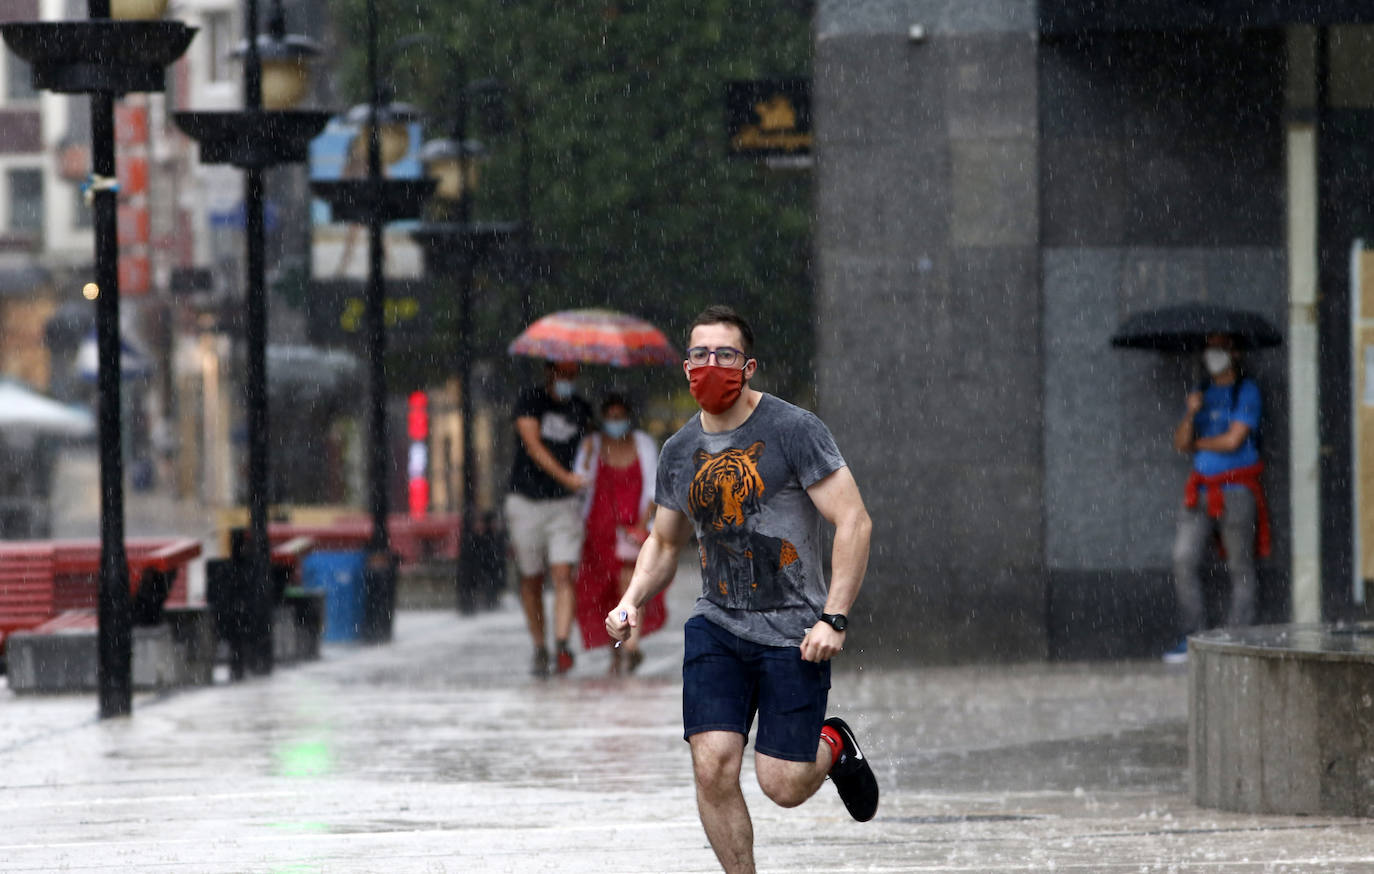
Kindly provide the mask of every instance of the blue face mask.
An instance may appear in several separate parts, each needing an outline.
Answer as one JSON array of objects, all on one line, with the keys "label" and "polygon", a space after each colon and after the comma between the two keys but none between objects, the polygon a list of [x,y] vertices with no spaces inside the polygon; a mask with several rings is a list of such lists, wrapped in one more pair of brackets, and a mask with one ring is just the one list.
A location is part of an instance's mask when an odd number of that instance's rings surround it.
[{"label": "blue face mask", "polygon": [[627,420],[610,420],[604,422],[602,428],[603,432],[609,437],[613,439],[623,439],[630,431],[630,422]]},{"label": "blue face mask", "polygon": [[574,383],[569,380],[558,379],[554,381],[553,387],[555,396],[560,400],[565,401],[571,399],[574,393]]}]

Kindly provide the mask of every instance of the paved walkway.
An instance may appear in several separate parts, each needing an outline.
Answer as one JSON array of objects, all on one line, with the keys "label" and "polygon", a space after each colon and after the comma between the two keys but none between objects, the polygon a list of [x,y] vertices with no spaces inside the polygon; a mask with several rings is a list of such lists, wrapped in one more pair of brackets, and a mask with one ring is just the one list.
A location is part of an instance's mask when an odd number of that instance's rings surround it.
[{"label": "paved walkway", "polygon": [[[378,647],[326,645],[324,659],[239,684],[136,697],[132,718],[97,722],[94,696],[16,697],[0,685],[0,872],[104,871],[135,872],[710,872],[718,869],[696,818],[687,745],[680,738],[680,627],[697,584],[686,570],[670,592],[670,626],[645,642],[649,657],[635,678],[608,679],[605,651],[583,654],[571,676],[537,681],[526,674],[530,649],[515,602],[470,619],[446,611],[401,613],[393,643]],[[854,824],[829,786],[800,808],[782,811],[762,797],[746,761],[745,788],[754,818],[759,868],[765,872],[1218,872],[1374,872],[1374,820],[1243,816],[1196,808],[1186,789],[1186,670],[1151,663],[879,670],[838,661],[831,709],[853,723],[878,774],[884,797],[874,822]],[[74,454],[60,479],[60,536],[95,536],[98,508],[89,487],[94,459]],[[202,514],[150,495],[129,494],[129,533],[211,534]]]},{"label": "paved walkway", "polygon": [[[583,654],[571,676],[540,681],[526,675],[528,647],[518,611],[509,597],[502,609],[467,619],[443,611],[402,613],[393,644],[379,647],[328,646],[322,661],[279,670],[274,676],[159,696],[138,695],[132,718],[97,722],[92,696],[26,698],[0,689],[0,871],[393,872],[706,872],[718,869],[696,819],[686,743],[679,738],[679,622],[647,640],[643,673],[627,679],[607,678],[605,651]],[[851,665],[837,672],[832,706],[860,731],[885,793],[876,820],[852,823],[829,785],[803,807],[784,811],[767,802],[746,772],[761,871],[970,872],[1374,872],[1374,820],[1242,816],[1197,808],[1185,797],[1186,672],[1151,664],[877,671]],[[680,580],[671,593],[675,620],[684,617],[692,584]]]}]

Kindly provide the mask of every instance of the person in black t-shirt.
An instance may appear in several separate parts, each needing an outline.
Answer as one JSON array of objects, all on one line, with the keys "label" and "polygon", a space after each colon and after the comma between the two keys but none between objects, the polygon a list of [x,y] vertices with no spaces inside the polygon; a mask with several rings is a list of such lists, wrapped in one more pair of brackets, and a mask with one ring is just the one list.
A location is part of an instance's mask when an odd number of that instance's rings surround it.
[{"label": "person in black t-shirt", "polygon": [[521,601],[535,648],[533,673],[545,674],[551,666],[546,640],[543,594],[545,570],[549,571],[555,587],[555,668],[559,674],[571,669],[574,659],[567,645],[575,610],[573,570],[579,562],[583,538],[578,492],[584,487],[583,478],[572,471],[575,454],[593,419],[590,406],[574,392],[578,366],[574,363],[546,363],[544,386],[522,390],[512,411],[518,439],[505,508],[508,531],[521,580]]}]

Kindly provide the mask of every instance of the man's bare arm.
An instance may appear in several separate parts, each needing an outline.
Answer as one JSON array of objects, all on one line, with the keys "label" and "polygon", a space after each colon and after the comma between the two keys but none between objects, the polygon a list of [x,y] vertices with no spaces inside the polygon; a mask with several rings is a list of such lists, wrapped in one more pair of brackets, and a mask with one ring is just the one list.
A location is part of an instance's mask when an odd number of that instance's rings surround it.
[{"label": "man's bare arm", "polygon": [[1195,451],[1194,442],[1194,418],[1203,405],[1203,394],[1199,391],[1189,392],[1186,401],[1185,417],[1175,426],[1173,436],[1173,444],[1178,453],[1189,454]]},{"label": "man's bare arm", "polygon": [[521,416],[516,419],[516,430],[526,452],[534,463],[541,469],[570,491],[576,491],[584,485],[583,478],[562,466],[545,445],[540,435],[540,424],[538,418],[531,416]]},{"label": "man's bare arm", "polygon": [[[824,612],[848,614],[859,594],[868,562],[872,525],[857,485],[848,466],[830,474],[807,489],[808,494],[822,516],[835,527],[832,555],[831,579]],[[825,661],[843,648],[845,632],[838,632],[826,623],[817,623],[803,641],[801,647],[802,658],[808,661]]]}]

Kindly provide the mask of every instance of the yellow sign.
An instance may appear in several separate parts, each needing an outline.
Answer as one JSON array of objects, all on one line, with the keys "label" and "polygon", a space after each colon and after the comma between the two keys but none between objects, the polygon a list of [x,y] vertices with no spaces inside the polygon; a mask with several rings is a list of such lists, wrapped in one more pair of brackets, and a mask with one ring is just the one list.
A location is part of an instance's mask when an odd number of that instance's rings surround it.
[{"label": "yellow sign", "polygon": [[804,79],[728,82],[726,95],[729,150],[732,156],[804,155],[809,153],[812,143],[809,97],[809,81]]}]

